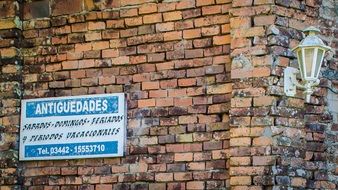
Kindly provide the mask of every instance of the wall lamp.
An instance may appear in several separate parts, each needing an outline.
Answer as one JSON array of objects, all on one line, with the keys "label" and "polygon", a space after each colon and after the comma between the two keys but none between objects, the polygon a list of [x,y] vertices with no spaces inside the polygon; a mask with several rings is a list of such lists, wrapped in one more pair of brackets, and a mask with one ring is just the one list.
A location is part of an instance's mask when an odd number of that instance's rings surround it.
[{"label": "wall lamp", "polygon": [[[291,67],[287,67],[284,71],[284,93],[288,96],[295,96],[296,92],[296,87],[303,89],[306,97],[306,102],[310,102],[311,95],[314,91],[314,87],[318,85],[319,81],[318,77],[324,56],[326,51],[331,49],[330,47],[325,45],[323,41],[316,35],[321,31],[313,26],[306,28],[303,32],[308,35],[301,41],[299,45],[292,49],[296,54],[298,61],[299,70],[295,68]],[[302,82],[298,82],[296,76],[299,72],[301,76]]]}]

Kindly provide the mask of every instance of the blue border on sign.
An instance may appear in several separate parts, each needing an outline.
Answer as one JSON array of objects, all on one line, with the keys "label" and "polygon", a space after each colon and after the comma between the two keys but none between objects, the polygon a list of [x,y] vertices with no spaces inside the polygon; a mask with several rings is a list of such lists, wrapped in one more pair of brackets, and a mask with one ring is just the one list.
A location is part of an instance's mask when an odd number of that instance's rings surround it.
[{"label": "blue border on sign", "polygon": [[41,157],[64,156],[72,156],[93,155],[116,154],[118,153],[118,141],[110,141],[106,142],[101,142],[79,143],[75,143],[59,144],[37,145],[29,145],[25,146],[25,156],[26,158],[33,157]]},{"label": "blue border on sign", "polygon": [[[86,115],[105,114],[118,113],[118,106],[119,96],[112,96],[110,97],[97,97],[79,98],[75,98],[56,100],[46,100],[27,102],[26,105],[26,117],[29,118],[45,117],[62,116]],[[102,102],[106,102],[105,107],[102,104]]]}]

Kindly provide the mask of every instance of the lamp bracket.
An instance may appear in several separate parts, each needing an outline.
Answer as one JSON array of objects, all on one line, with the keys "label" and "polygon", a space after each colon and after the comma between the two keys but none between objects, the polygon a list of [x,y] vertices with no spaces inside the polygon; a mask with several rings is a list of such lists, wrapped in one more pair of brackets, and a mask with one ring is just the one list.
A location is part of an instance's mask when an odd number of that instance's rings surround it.
[{"label": "lamp bracket", "polygon": [[299,70],[295,68],[291,67],[287,67],[284,71],[284,93],[288,96],[292,96],[293,98],[296,94],[296,89],[297,87],[304,90],[304,94],[306,95],[306,102],[309,102],[310,100],[310,95],[314,92],[313,87],[318,85],[320,81],[319,79],[318,79],[314,81],[304,81],[304,84],[299,83],[296,76],[299,72]]},{"label": "lamp bracket", "polygon": [[303,88],[304,88],[304,86],[300,84],[297,80],[296,76],[299,72],[299,70],[295,68],[291,67],[288,67],[284,69],[284,93],[288,96],[292,96],[292,97],[296,95],[296,87]]}]

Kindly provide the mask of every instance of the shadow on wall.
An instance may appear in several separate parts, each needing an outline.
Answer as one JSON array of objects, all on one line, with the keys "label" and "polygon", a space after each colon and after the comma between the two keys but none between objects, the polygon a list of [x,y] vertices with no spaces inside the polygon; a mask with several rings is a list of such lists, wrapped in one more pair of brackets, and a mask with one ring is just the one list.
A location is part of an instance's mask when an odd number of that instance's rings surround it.
[{"label": "shadow on wall", "polygon": [[328,103],[328,107],[329,111],[332,115],[333,117],[333,121],[334,123],[338,123],[338,98],[337,94],[336,94],[329,90],[328,93],[328,98],[327,96]]}]

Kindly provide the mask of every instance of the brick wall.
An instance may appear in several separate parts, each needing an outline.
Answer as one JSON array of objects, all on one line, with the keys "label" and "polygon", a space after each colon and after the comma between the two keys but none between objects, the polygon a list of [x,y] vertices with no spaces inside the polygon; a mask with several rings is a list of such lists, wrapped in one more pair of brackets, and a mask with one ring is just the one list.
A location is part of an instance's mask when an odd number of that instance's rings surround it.
[{"label": "brick wall", "polygon": [[230,38],[228,9],[232,6],[230,1],[206,1],[202,0],[164,1],[165,2],[131,0],[111,1],[70,0],[52,1],[26,2],[24,8],[23,34],[26,46],[22,50],[26,62],[23,70],[24,98],[50,97],[123,92],[127,94],[128,107],[127,146],[126,156],[122,158],[92,159],[57,161],[25,162],[22,169],[23,185],[29,189],[97,189],[210,189],[229,187],[228,176],[227,150],[229,146],[229,110],[232,86],[230,82]]},{"label": "brick wall", "polygon": [[[231,100],[230,119],[230,183],[233,189],[262,189],[266,188],[283,189],[289,188],[302,189],[335,189],[337,181],[336,174],[336,159],[334,144],[337,138],[330,128],[332,123],[330,113],[326,111],[327,102],[326,100],[328,79],[322,78],[321,85],[316,91],[309,104],[304,104],[302,92],[298,92],[296,97],[285,97],[283,90],[283,71],[286,66],[298,67],[294,55],[291,51],[303,38],[301,31],[312,24],[322,30],[322,38],[331,46],[335,47],[336,41],[336,27],[333,1],[257,1],[248,1],[234,0],[230,11],[231,45],[232,68],[231,75],[233,82],[233,96]],[[336,63],[333,57],[335,49],[327,57],[323,67],[324,72],[328,67],[336,71]]]},{"label": "brick wall", "polygon": [[7,0],[9,1],[0,1],[0,189],[7,189],[7,187],[18,188],[19,180],[17,168],[19,164],[18,159],[18,132],[19,118],[20,102],[22,91],[21,79],[22,71],[22,59],[20,55],[21,31],[21,27],[19,5],[17,1]]},{"label": "brick wall", "polygon": [[[337,189],[337,124],[333,124],[332,117],[328,111],[328,86],[338,84],[334,76],[337,72],[336,48],[327,56],[322,69],[321,84],[312,97],[310,103],[305,103],[300,90],[295,97],[286,97],[283,92],[283,70],[288,66],[298,67],[295,57],[291,50],[303,37],[301,30],[310,25],[320,28],[325,42],[333,48],[337,46],[337,31],[333,0],[324,1],[298,0],[293,1],[273,0],[41,0],[19,2],[9,0],[0,2],[0,98],[0,189],[61,190],[154,189],[286,189]],[[20,99],[122,92],[127,94],[128,111],[127,144],[126,156],[122,158],[110,158],[52,161],[18,162],[17,151]]]}]

